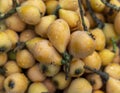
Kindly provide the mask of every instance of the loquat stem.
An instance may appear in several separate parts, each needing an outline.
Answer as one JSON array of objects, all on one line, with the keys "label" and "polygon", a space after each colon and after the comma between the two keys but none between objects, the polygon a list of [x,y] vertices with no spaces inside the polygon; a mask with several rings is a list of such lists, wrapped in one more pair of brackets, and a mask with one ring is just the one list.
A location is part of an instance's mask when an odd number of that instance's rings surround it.
[{"label": "loquat stem", "polygon": [[97,70],[92,68],[88,66],[84,66],[84,68],[93,72],[101,76],[101,78],[105,81],[107,81],[109,79],[109,75],[107,73],[100,70]]},{"label": "loquat stem", "polygon": [[13,0],[13,5],[16,7],[13,8],[5,14],[1,14],[0,12],[0,21],[1,21],[9,17],[15,13],[17,12],[16,9],[16,8],[20,6],[17,2],[16,0]]},{"label": "loquat stem", "polygon": [[26,46],[25,43],[26,42],[17,42],[16,44],[16,48],[14,49],[14,53],[15,52],[22,49]]},{"label": "loquat stem", "polygon": [[105,0],[101,0],[106,6],[111,8],[112,9],[117,10],[115,11],[120,11],[120,7],[118,7],[115,5],[109,3]]},{"label": "loquat stem", "polygon": [[61,6],[58,4],[55,10],[52,14],[58,16],[59,9],[61,9]]},{"label": "loquat stem", "polygon": [[70,66],[70,62],[72,58],[72,56],[66,52],[65,51],[62,55],[63,58],[61,62],[65,67],[66,78],[65,79],[67,80],[69,76]]},{"label": "loquat stem", "polygon": [[16,13],[16,8],[14,8],[12,9],[5,14],[0,14],[0,21],[1,21],[9,17],[15,13]]},{"label": "loquat stem", "polygon": [[84,30],[84,31],[88,31],[88,29],[85,23],[83,10],[82,8],[82,4],[81,0],[78,0],[79,7],[80,11],[81,19],[82,19],[82,23]]},{"label": "loquat stem", "polygon": [[95,21],[98,27],[98,28],[102,29],[104,27],[104,23],[99,19],[97,17],[93,11],[91,7],[90,2],[91,1],[87,0],[86,1],[87,8],[94,21]]},{"label": "loquat stem", "polygon": [[111,38],[112,43],[113,47],[113,52],[115,53],[117,49],[117,45],[115,39],[113,38]]},{"label": "loquat stem", "polygon": [[82,4],[81,0],[78,0],[80,11],[80,13],[82,21],[82,25],[84,29],[84,31],[87,31],[89,36],[91,36],[91,38],[95,40],[94,35],[93,37],[92,33],[89,32],[87,27],[85,23],[83,10],[81,4],[82,6]]},{"label": "loquat stem", "polygon": [[70,64],[68,63],[66,63],[65,66],[65,72],[66,76],[65,79],[67,80],[69,77],[70,68]]}]

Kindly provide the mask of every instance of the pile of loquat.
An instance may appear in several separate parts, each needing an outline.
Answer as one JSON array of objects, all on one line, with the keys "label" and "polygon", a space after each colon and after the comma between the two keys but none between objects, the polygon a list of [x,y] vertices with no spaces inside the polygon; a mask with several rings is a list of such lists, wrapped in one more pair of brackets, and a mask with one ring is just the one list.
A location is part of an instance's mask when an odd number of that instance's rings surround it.
[{"label": "pile of loquat", "polygon": [[120,11],[120,0],[0,0],[0,93],[120,93]]}]

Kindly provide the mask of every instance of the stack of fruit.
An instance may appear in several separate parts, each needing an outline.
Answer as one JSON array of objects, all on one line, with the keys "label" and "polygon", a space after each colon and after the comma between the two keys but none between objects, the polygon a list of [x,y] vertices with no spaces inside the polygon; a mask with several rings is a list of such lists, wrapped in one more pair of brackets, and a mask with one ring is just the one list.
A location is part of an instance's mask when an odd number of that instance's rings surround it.
[{"label": "stack of fruit", "polygon": [[119,49],[120,31],[120,0],[0,0],[0,93],[120,93],[120,53]]}]

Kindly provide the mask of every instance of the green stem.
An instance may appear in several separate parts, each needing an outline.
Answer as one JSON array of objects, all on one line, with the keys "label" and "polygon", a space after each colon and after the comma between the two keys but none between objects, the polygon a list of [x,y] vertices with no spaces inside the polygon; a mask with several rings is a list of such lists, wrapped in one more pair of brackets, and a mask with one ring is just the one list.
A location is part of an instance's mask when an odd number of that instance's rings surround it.
[{"label": "green stem", "polygon": [[61,6],[59,5],[58,4],[55,10],[52,14],[58,16],[59,12],[59,9],[61,9]]},{"label": "green stem", "polygon": [[67,62],[65,65],[65,72],[66,76],[65,79],[67,80],[69,77],[70,67],[70,63]]},{"label": "green stem", "polygon": [[104,27],[104,23],[99,19],[97,17],[93,11],[91,7],[90,2],[91,1],[87,0],[86,1],[87,8],[94,21],[95,21],[98,27],[98,28],[102,29]]},{"label": "green stem", "polygon": [[16,8],[15,8],[11,9],[11,10],[6,13],[8,14],[0,14],[0,21],[1,21],[9,17],[15,13],[16,13]]},{"label": "green stem", "polygon": [[14,48],[14,52],[15,52],[22,49],[26,46],[25,43],[26,42],[17,42],[16,44],[16,48]]},{"label": "green stem", "polygon": [[5,14],[0,14],[0,21],[1,21],[9,17],[17,12],[16,9],[16,8],[20,6],[17,2],[18,1],[14,0],[13,1],[14,8],[13,8]]},{"label": "green stem", "polygon": [[103,80],[106,81],[109,79],[109,75],[106,73],[100,70],[97,70],[92,68],[88,66],[84,66],[84,68],[97,74],[100,75]]},{"label": "green stem", "polygon": [[115,53],[117,49],[117,45],[115,39],[113,38],[111,38],[112,43],[113,47],[113,52]]},{"label": "green stem", "polygon": [[67,80],[69,76],[70,66],[70,62],[72,58],[72,56],[66,52],[65,51],[62,55],[63,58],[61,62],[65,67],[66,78],[65,79]]},{"label": "green stem", "polygon": [[84,12],[83,12],[81,0],[78,0],[80,12],[81,17],[82,21],[82,26],[83,24],[84,31],[88,31],[88,29],[85,23],[84,16]]},{"label": "green stem", "polygon": [[109,3],[105,0],[101,0],[106,6],[111,8],[117,11],[120,11],[120,7],[118,7],[115,5]]},{"label": "green stem", "polygon": [[81,0],[78,0],[80,11],[80,13],[82,21],[82,25],[84,29],[84,31],[87,31],[89,36],[91,36],[91,38],[95,40],[94,35],[93,37],[92,33],[89,32],[87,27],[85,23],[83,10],[81,4],[82,6]]}]

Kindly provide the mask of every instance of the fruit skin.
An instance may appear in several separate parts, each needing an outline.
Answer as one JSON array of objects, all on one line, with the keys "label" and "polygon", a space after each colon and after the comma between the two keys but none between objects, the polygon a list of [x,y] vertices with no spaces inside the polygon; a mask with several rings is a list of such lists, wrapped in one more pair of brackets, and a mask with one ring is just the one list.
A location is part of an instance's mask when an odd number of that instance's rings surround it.
[{"label": "fruit skin", "polygon": [[45,80],[44,80],[43,84],[46,86],[49,91],[49,93],[55,93],[56,89],[56,87],[53,83],[51,79],[47,79]]},{"label": "fruit skin", "polygon": [[0,66],[2,66],[7,62],[8,58],[8,57],[7,53],[0,53]]},{"label": "fruit skin", "polygon": [[44,74],[45,73],[41,73],[43,72],[39,69],[39,64],[35,64],[35,65],[28,69],[27,74],[28,78],[33,82],[35,82],[44,81],[46,77]]},{"label": "fruit skin", "polygon": [[71,29],[77,27],[78,25],[79,20],[80,22],[80,18],[77,12],[63,9],[60,9],[59,12],[59,16],[60,18],[65,20],[67,22]]},{"label": "fruit skin", "polygon": [[4,90],[0,90],[0,93],[5,93],[5,91]]},{"label": "fruit skin", "polygon": [[[29,83],[27,77],[22,73],[14,73],[16,74],[12,74],[5,79],[4,84],[5,91],[8,93],[23,93],[27,90],[28,84]],[[13,85],[10,84],[11,82],[12,84]]]},{"label": "fruit skin", "polygon": [[[27,49],[25,49],[18,51],[16,54],[16,61],[19,67],[20,66],[22,68],[27,69],[31,67],[35,64],[35,60],[33,56]],[[26,60],[25,61],[25,59],[26,59]]]},{"label": "fruit skin", "polygon": [[[5,20],[5,23],[8,28],[13,30],[17,32],[21,32],[25,29],[26,25],[20,18],[18,15],[19,14],[15,14],[9,17]],[[19,24],[19,25],[18,26],[18,24]]]},{"label": "fruit skin", "polygon": [[35,37],[29,40],[25,43],[30,52],[33,52],[35,46],[39,41],[43,40],[43,39],[39,37]]},{"label": "fruit skin", "polygon": [[37,38],[34,38],[30,40],[26,43],[26,45],[29,50],[33,55],[35,59],[39,62],[43,63],[44,64],[49,64],[62,65],[61,63],[62,57],[60,55],[55,49],[49,41],[45,39],[41,38],[37,37],[39,38],[35,37]]},{"label": "fruit skin", "polygon": [[120,12],[118,12],[114,20],[114,27],[117,34],[120,35],[120,25],[119,27],[120,21]]},{"label": "fruit skin", "polygon": [[28,93],[48,93],[48,89],[47,88],[43,83],[39,82],[35,82],[31,84],[28,89]]},{"label": "fruit skin", "polygon": [[120,81],[111,77],[110,77],[106,84],[106,93],[120,93]]},{"label": "fruit skin", "polygon": [[12,0],[0,0],[0,13],[6,13],[11,9],[12,9],[13,4]]},{"label": "fruit skin", "polygon": [[44,16],[46,11],[46,7],[44,2],[42,1],[44,0],[28,0],[24,2],[23,1],[22,6],[31,5],[39,9],[39,10],[41,14],[41,16]]},{"label": "fruit skin", "polygon": [[105,25],[103,29],[103,32],[106,38],[106,42],[107,44],[111,44],[111,38],[117,39],[118,37],[115,31],[114,24],[109,23],[105,23]]},{"label": "fruit skin", "polygon": [[108,49],[103,49],[103,50],[99,52],[100,57],[101,57],[103,67],[104,66],[105,66],[112,62],[115,55],[115,53],[114,53]]},{"label": "fruit skin", "polygon": [[104,34],[102,30],[98,28],[94,28],[96,29],[90,30],[90,31],[95,39],[95,50],[98,50],[99,51],[104,49],[106,44],[106,39]]},{"label": "fruit skin", "polygon": [[76,31],[72,33],[71,36],[68,48],[69,49],[69,53],[75,57],[78,58],[84,58],[93,53],[95,49],[95,43],[93,39],[89,36],[87,32],[83,31]]},{"label": "fruit skin", "polygon": [[101,0],[90,0],[90,2],[92,9],[96,12],[102,12],[104,10],[105,6],[102,2]]},{"label": "fruit skin", "polygon": [[[98,53],[99,52],[94,51],[92,54],[84,58],[83,61],[85,64],[85,65],[98,70],[101,68],[102,62],[101,58]],[[87,73],[91,72],[87,70],[86,70]]]},{"label": "fruit skin", "polygon": [[93,93],[106,93],[104,91],[100,90],[94,90]]},{"label": "fruit skin", "polygon": [[33,31],[35,30],[27,29],[22,32],[21,33],[19,39],[20,42],[26,42],[31,39],[37,36],[35,32]]},{"label": "fruit skin", "polygon": [[40,63],[39,68],[41,72],[45,74],[45,76],[50,77],[54,77],[60,70],[61,66],[53,64],[44,64]]},{"label": "fruit skin", "polygon": [[[34,25],[38,24],[41,18],[41,15],[39,9],[34,6],[30,5],[25,5],[27,6],[19,6],[21,7],[17,8],[17,12],[22,21],[23,21],[28,24],[33,25]],[[32,12],[32,13],[31,14],[31,12]]]},{"label": "fruit skin", "polygon": [[59,72],[59,73],[55,75],[52,79],[53,82],[57,88],[57,89],[62,90],[66,88],[67,88],[71,81],[71,80],[70,76],[67,80],[65,78],[66,76],[64,72]]},{"label": "fruit skin", "polygon": [[[106,6],[104,10],[104,14],[106,18],[106,21],[109,23],[114,23],[115,18],[118,12],[118,11],[113,10],[112,12],[111,9],[111,8]],[[120,7],[120,3],[119,0],[109,0],[109,3],[115,5],[116,7]]]},{"label": "fruit skin", "polygon": [[71,10],[74,11],[78,9],[78,0],[59,0],[59,3],[62,8],[67,10]]},{"label": "fruit skin", "polygon": [[51,23],[55,21],[56,17],[55,15],[50,15],[42,17],[41,18],[41,19],[39,23],[35,26],[35,32],[39,35],[44,38],[47,38],[47,33],[48,27],[49,27]]},{"label": "fruit skin", "polygon": [[102,78],[97,74],[90,74],[88,75],[87,75],[86,79],[90,82],[93,88],[93,90],[97,90],[101,88],[103,85]]},{"label": "fruit skin", "polygon": [[6,61],[8,62],[4,65],[5,71],[5,76],[8,76],[15,73],[19,73],[23,71],[21,69],[15,61]]},{"label": "fruit skin", "polygon": [[52,44],[57,50],[58,52],[63,53],[66,51],[67,46],[69,42],[70,36],[70,29],[67,23],[67,22],[62,19],[58,19],[56,20],[49,26],[48,30],[47,35],[49,39],[49,40]]},{"label": "fruit skin", "polygon": [[[4,80],[5,80],[5,76],[1,75],[0,76],[0,90],[4,89],[3,88]],[[0,91],[0,93],[1,93],[1,92]]]},{"label": "fruit skin", "polygon": [[7,27],[4,21],[0,21],[0,31],[3,31],[7,29]]},{"label": "fruit skin", "polygon": [[[84,63],[82,60],[75,58],[73,58],[70,63],[70,72],[69,73],[71,77],[78,77],[83,75],[85,70],[84,67],[85,64]],[[77,72],[78,72],[78,73],[77,74]]]},{"label": "fruit skin", "polygon": [[49,0],[45,2],[46,8],[46,13],[49,15],[53,14],[59,3],[58,1],[54,0]]},{"label": "fruit skin", "polygon": [[78,78],[73,80],[68,88],[67,93],[92,93],[92,87],[90,83],[84,78]]},{"label": "fruit skin", "polygon": [[8,29],[4,31],[8,36],[8,37],[11,41],[12,45],[12,49],[15,48],[16,44],[19,40],[19,36],[14,30]]},{"label": "fruit skin", "polygon": [[104,71],[110,75],[112,77],[116,79],[120,79],[120,65],[116,63],[110,63],[112,64],[108,64],[105,68]]},{"label": "fruit skin", "polygon": [[7,52],[11,49],[12,45],[12,43],[8,36],[5,32],[0,31],[0,49],[2,49],[4,50],[0,52]]},{"label": "fruit skin", "polygon": [[[90,11],[86,11],[86,16],[88,19],[90,23],[90,28],[95,28],[96,24],[97,25],[95,21],[93,19],[89,12]],[[101,20],[103,22],[105,22],[105,20],[104,16],[100,13],[94,12],[97,18]]]},{"label": "fruit skin", "polygon": [[90,23],[89,19],[85,16],[84,17],[85,23],[88,29],[90,29]]}]

